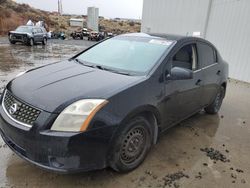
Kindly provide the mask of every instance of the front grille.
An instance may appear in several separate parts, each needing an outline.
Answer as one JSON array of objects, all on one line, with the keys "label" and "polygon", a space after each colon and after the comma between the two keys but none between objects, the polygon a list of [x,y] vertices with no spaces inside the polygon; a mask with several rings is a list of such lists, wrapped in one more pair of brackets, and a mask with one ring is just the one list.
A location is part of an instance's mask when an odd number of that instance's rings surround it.
[{"label": "front grille", "polygon": [[22,40],[23,38],[23,36],[19,35],[14,36],[17,38],[15,39]]},{"label": "front grille", "polygon": [[33,126],[34,123],[38,117],[41,112],[41,111],[29,105],[22,102],[14,97],[10,92],[6,90],[3,100],[3,106],[8,116],[9,115],[13,120],[17,121],[16,122],[29,127]]}]

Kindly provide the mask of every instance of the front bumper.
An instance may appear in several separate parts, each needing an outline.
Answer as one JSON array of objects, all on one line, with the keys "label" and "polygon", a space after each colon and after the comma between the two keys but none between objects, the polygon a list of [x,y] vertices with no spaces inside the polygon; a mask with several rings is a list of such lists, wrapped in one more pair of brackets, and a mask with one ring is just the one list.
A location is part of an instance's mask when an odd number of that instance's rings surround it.
[{"label": "front bumper", "polygon": [[18,35],[12,34],[11,33],[12,37],[9,37],[9,40],[13,42],[19,42],[27,44],[29,43],[30,37],[26,35]]},{"label": "front bumper", "polygon": [[62,173],[70,173],[87,171],[101,169],[107,167],[107,158],[110,142],[116,126],[108,126],[89,131],[82,133],[70,133],[54,132],[49,130],[29,129],[24,127],[22,128],[8,117],[0,105],[0,130],[2,137],[5,142],[17,155],[41,168]]}]

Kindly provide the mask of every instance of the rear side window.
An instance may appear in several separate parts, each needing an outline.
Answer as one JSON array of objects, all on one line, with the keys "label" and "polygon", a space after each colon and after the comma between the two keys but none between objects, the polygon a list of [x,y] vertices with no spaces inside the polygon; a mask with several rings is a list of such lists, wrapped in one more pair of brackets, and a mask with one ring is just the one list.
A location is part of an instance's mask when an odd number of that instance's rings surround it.
[{"label": "rear side window", "polygon": [[215,63],[216,62],[215,51],[212,47],[204,43],[198,43],[198,54],[199,62],[201,62],[201,66],[204,67],[206,67]]}]

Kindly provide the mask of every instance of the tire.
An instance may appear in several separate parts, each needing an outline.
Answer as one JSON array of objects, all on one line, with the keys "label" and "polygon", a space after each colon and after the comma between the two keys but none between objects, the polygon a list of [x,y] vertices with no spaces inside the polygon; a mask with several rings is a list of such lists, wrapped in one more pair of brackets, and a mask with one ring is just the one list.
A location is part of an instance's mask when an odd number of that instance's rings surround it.
[{"label": "tire", "polygon": [[209,114],[217,114],[221,107],[225,94],[225,88],[222,86],[221,86],[219,91],[216,96],[213,102],[211,103],[213,104],[211,104],[205,108],[205,112]]},{"label": "tire", "polygon": [[34,46],[34,39],[31,38],[29,41],[29,45],[32,46]]},{"label": "tire", "polygon": [[43,45],[46,45],[47,43],[47,39],[45,37],[42,42]]},{"label": "tire", "polygon": [[115,142],[112,150],[111,151],[111,156],[110,165],[115,171],[122,172],[128,172],[136,168],[143,162],[146,157],[147,154],[151,147],[152,141],[152,134],[149,122],[143,117],[136,117],[127,123],[118,133],[115,138]]},{"label": "tire", "polygon": [[16,42],[11,40],[9,40],[11,44],[16,44]]}]

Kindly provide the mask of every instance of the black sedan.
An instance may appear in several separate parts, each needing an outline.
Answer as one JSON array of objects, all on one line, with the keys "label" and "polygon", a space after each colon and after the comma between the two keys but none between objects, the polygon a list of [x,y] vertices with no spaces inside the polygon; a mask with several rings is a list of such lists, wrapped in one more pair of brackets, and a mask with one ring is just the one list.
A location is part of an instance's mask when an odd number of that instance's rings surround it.
[{"label": "black sedan", "polygon": [[14,44],[18,42],[24,43],[24,44],[32,46],[36,43],[41,43],[44,45],[48,44],[47,43],[47,33],[44,27],[32,26],[20,26],[14,31],[10,31],[8,35],[10,43],[13,44]]},{"label": "black sedan", "polygon": [[33,69],[19,75],[7,85],[1,98],[0,115],[0,130],[2,137],[8,146],[21,157],[40,167],[58,172],[67,173],[100,169],[110,166],[117,171],[126,172],[135,169],[143,162],[152,145],[156,143],[160,134],[178,123],[203,109],[210,114],[216,114],[219,110],[226,92],[228,73],[228,65],[221,57],[217,49],[209,42],[199,38],[176,36],[138,33],[118,36],[98,43],[68,60]]}]

